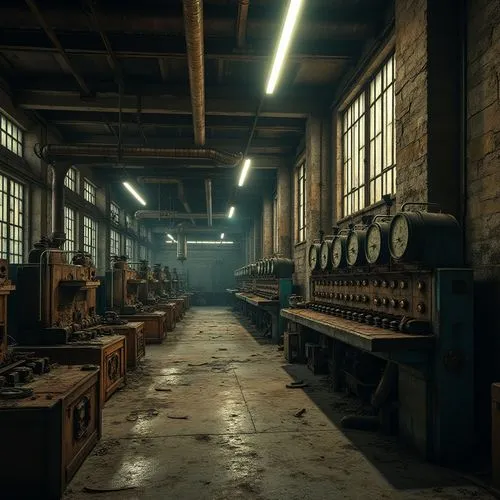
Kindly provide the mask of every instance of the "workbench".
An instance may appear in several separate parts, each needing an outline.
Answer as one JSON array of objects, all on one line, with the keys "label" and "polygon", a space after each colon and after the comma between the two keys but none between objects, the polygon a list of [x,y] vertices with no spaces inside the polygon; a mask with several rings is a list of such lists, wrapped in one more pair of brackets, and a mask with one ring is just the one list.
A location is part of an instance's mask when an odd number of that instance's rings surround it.
[{"label": "workbench", "polygon": [[244,292],[231,289],[227,289],[227,292],[231,294],[235,303],[240,303],[243,314],[255,316],[255,320],[259,328],[263,320],[264,313],[269,314],[271,319],[271,338],[274,343],[279,343],[283,334],[284,321],[280,316],[280,308],[283,306],[284,297],[287,301],[291,288],[291,280],[283,279],[279,286],[285,291],[281,295],[283,300],[273,299],[269,299],[250,292]]}]

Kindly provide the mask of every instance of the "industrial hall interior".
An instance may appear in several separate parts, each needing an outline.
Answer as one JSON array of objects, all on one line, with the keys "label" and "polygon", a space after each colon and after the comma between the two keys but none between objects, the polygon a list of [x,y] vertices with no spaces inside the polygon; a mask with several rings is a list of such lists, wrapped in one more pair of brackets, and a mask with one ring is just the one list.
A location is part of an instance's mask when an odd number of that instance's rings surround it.
[{"label": "industrial hall interior", "polygon": [[114,0],[1,0],[0,5],[0,499],[5,500],[134,500],[138,499],[263,500],[451,500],[500,498],[500,225],[500,0],[143,0],[139,3]]}]

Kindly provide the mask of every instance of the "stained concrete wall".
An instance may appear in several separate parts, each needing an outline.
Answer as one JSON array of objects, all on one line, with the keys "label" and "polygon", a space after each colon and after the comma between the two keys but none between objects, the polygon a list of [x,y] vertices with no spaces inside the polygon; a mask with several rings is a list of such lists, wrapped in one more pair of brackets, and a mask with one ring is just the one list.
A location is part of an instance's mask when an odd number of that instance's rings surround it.
[{"label": "stained concrete wall", "polygon": [[211,302],[215,296],[215,304],[225,300],[226,288],[234,288],[235,283],[233,271],[245,264],[243,247],[238,244],[231,246],[203,246],[188,245],[188,258],[183,264],[176,259],[176,244],[166,244],[154,252],[154,263],[160,263],[164,265],[168,265],[171,269],[175,267],[180,272],[187,273],[191,289],[202,292],[206,300]]}]

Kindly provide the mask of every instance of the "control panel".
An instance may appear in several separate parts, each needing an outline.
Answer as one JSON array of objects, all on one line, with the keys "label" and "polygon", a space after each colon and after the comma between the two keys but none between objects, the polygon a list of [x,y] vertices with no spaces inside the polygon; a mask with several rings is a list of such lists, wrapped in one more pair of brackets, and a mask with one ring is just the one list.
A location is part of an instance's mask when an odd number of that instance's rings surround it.
[{"label": "control panel", "polygon": [[294,268],[294,263],[291,259],[277,258],[270,258],[253,263],[236,270],[234,273],[238,288],[243,292],[251,293],[271,300],[279,300],[280,296],[280,279],[291,279]]}]

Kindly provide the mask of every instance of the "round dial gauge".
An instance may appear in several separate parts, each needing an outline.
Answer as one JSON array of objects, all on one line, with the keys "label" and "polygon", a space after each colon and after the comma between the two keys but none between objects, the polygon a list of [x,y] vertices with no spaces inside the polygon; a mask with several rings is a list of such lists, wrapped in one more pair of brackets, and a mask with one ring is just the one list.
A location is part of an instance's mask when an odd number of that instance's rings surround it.
[{"label": "round dial gauge", "polygon": [[409,242],[409,225],[406,217],[402,214],[398,214],[393,219],[390,227],[389,238],[390,252],[393,258],[397,259],[401,259],[407,251]]},{"label": "round dial gauge", "polygon": [[374,224],[369,227],[367,231],[366,242],[366,255],[367,261],[371,264],[375,263],[379,259],[381,251],[382,245],[382,236],[380,226]]},{"label": "round dial gauge", "polygon": [[349,265],[355,265],[357,261],[359,253],[359,242],[358,237],[356,232],[352,232],[348,235],[346,244],[347,250],[346,260]]},{"label": "round dial gauge", "polygon": [[332,261],[333,267],[337,268],[342,267],[345,259],[345,236],[338,236],[333,240],[332,247]]},{"label": "round dial gauge", "polygon": [[330,267],[330,255],[331,243],[326,241],[323,241],[320,247],[320,266],[322,270],[325,270]]},{"label": "round dial gauge", "polygon": [[309,253],[309,265],[312,270],[315,270],[318,266],[318,245],[314,244],[310,246]]}]

